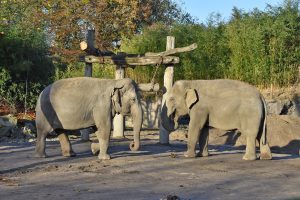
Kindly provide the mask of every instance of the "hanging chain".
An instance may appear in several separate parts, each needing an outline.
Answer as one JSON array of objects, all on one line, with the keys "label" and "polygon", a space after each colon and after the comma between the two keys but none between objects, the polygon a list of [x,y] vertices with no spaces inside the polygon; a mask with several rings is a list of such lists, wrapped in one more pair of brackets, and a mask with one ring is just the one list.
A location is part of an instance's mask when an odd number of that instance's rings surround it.
[{"label": "hanging chain", "polygon": [[163,57],[161,57],[161,59],[160,63],[157,63],[155,69],[153,76],[150,83],[152,84],[152,89],[154,87],[154,83],[157,72],[159,67],[163,62]]}]

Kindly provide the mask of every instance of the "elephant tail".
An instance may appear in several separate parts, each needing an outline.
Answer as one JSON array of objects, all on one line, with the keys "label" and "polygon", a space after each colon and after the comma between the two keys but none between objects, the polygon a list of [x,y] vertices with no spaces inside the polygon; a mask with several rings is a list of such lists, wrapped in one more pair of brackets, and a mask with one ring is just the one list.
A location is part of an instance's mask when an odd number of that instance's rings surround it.
[{"label": "elephant tail", "polygon": [[263,108],[264,114],[263,120],[264,120],[262,129],[261,140],[262,144],[265,145],[267,144],[267,137],[266,135],[267,129],[266,125],[267,121],[267,105],[265,100],[263,96],[261,95],[260,94],[261,101],[262,99],[264,110]]}]

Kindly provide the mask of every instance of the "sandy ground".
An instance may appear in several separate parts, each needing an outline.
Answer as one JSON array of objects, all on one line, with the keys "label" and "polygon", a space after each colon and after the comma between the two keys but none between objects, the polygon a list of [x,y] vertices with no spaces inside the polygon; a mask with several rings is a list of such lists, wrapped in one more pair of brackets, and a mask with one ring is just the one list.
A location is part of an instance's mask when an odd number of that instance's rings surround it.
[{"label": "sandy ground", "polygon": [[[47,148],[48,158],[33,158],[34,143],[25,143],[21,144],[11,143],[0,143],[0,199],[76,199],[120,199],[124,200],[143,199],[157,200],[162,199],[243,199],[300,199],[300,157],[286,154],[273,154],[274,159],[270,161],[242,161],[243,149],[223,145],[217,146],[210,146],[209,150],[211,155],[205,158],[187,159],[182,156],[186,148],[186,142],[178,140],[172,140],[168,146],[157,144],[158,135],[157,131],[142,132],[142,144],[141,151],[131,152],[128,147],[130,140],[126,139],[117,140],[113,138],[109,151],[113,159],[106,161],[101,161],[90,153],[90,142],[82,142],[78,139],[71,140],[78,157],[66,158],[61,156],[58,141],[47,141]],[[130,138],[130,132],[125,135]]]}]

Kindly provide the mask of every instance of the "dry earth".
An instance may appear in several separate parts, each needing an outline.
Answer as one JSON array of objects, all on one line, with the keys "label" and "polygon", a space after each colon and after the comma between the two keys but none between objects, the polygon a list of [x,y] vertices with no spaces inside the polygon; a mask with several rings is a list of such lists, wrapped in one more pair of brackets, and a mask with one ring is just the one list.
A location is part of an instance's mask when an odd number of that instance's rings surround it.
[{"label": "dry earth", "polygon": [[[108,161],[101,161],[96,157],[91,155],[89,142],[84,143],[77,139],[72,139],[74,149],[77,153],[77,157],[67,158],[61,156],[58,141],[47,141],[47,148],[48,158],[33,158],[34,143],[0,143],[0,199],[109,199],[151,199],[155,200],[164,199],[277,199],[300,199],[300,155],[280,154],[274,154],[274,159],[269,161],[242,161],[243,147],[235,147],[227,145],[209,145],[210,156],[205,158],[187,159],[182,156],[187,146],[184,140],[184,132],[178,132],[171,135],[171,144],[167,146],[157,144],[158,138],[158,131],[142,131],[142,149],[137,152],[130,152],[128,146],[130,140],[126,139],[117,140],[113,139],[111,143],[110,152],[112,159]],[[126,132],[126,137],[131,138],[130,132]]]}]

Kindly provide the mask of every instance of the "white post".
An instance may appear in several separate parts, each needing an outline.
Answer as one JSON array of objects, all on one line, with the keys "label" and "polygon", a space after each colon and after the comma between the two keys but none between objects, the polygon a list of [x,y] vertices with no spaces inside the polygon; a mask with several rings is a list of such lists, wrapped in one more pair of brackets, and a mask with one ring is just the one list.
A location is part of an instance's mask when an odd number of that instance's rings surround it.
[{"label": "white post", "polygon": [[[167,93],[169,92],[173,85],[174,69],[174,67],[173,66],[169,66],[165,69],[164,78],[164,86],[166,90],[165,94],[163,95],[161,107],[162,109],[164,104],[165,104],[166,98]],[[161,123],[160,122],[159,139],[160,144],[169,144],[169,131],[168,131],[163,127]],[[175,37],[171,36],[167,36],[166,50],[174,49],[175,47]],[[162,119],[162,116],[161,117]]]},{"label": "white post", "polygon": [[[123,138],[124,136],[124,116],[121,114],[116,114],[113,120],[113,138]],[[123,79],[124,77],[124,72],[125,72],[124,68],[121,67],[123,66],[117,66],[116,69],[115,75],[115,79]]]}]

